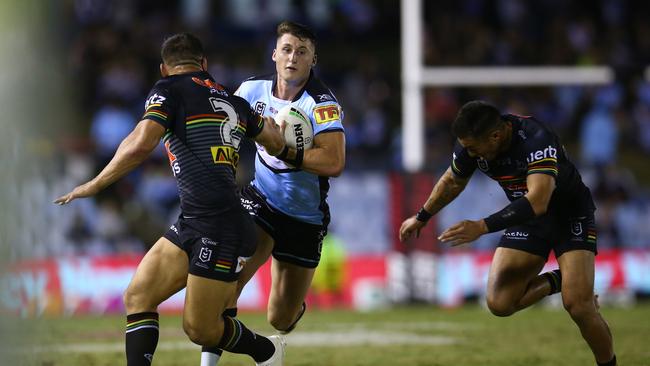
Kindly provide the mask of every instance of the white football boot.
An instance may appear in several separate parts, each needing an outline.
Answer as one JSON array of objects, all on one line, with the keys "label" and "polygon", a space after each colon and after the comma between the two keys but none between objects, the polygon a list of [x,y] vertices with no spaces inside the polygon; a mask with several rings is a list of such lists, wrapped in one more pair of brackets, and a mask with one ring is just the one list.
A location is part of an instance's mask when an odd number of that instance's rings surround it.
[{"label": "white football boot", "polygon": [[257,366],[282,366],[284,357],[286,342],[283,336],[279,335],[272,335],[267,338],[272,342],[275,347],[275,351],[271,357],[267,360],[260,363],[256,363]]}]

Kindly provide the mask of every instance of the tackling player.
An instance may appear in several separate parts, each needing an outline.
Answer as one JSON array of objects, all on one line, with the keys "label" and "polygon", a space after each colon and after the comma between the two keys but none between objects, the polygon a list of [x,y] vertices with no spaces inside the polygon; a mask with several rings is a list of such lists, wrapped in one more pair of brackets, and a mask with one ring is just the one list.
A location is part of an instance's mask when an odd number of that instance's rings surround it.
[{"label": "tackling player", "polygon": [[172,170],[178,184],[182,214],[166,235],[158,240],[141,261],[124,295],[124,302],[127,314],[126,343],[127,365],[134,366],[151,364],[159,336],[157,306],[182,288],[187,287],[183,317],[183,328],[191,341],[204,346],[218,346],[230,352],[248,354],[260,365],[282,365],[284,342],[277,335],[267,338],[249,331],[239,320],[222,313],[237,297],[237,279],[255,249],[252,220],[241,204],[235,181],[235,173],[241,141],[244,137],[252,138],[272,155],[287,154],[285,142],[273,120],[254,113],[246,101],[230,94],[206,72],[207,63],[200,40],[184,32],[168,38],[162,45],[161,79],[153,86],[146,103],[144,115],[131,134],[124,139],[111,161],[95,178],[57,199],[55,203],[66,204],[75,199],[94,195],[143,162],[162,138],[167,150]]},{"label": "tackling player", "polygon": [[[300,24],[286,21],[278,24],[276,46],[271,57],[276,66],[276,72],[266,76],[252,78],[242,83],[235,93],[248,101],[256,112],[266,116],[273,116],[283,107],[290,104],[300,107],[310,116],[314,133],[313,148],[293,154],[293,150],[283,161],[274,156],[259,143],[256,156],[254,180],[242,191],[242,204],[254,218],[257,224],[257,250],[240,275],[238,291],[250,280],[258,268],[272,255],[272,285],[268,304],[267,319],[273,327],[284,334],[290,332],[306,310],[305,298],[320,259],[321,247],[330,219],[329,207],[326,200],[329,188],[329,177],[336,177],[342,173],[345,163],[345,141],[341,108],[333,94],[314,74],[312,68],[317,64],[316,39],[311,30]],[[204,347],[201,366],[215,366],[220,354],[220,349]],[[236,302],[232,302],[229,312],[236,315]]]},{"label": "tackling player", "polygon": [[[600,314],[594,298],[594,258],[597,251],[594,215],[595,207],[589,190],[584,184],[575,166],[568,159],[558,137],[543,124],[533,118],[510,115],[501,115],[495,107],[484,102],[472,101],[462,107],[452,125],[452,132],[457,138],[451,165],[435,185],[430,196],[418,213],[403,222],[398,236],[402,242],[414,234],[418,235],[429,219],[457,197],[467,184],[476,168],[500,184],[511,203],[502,210],[478,221],[464,220],[445,230],[438,239],[454,246],[474,241],[483,234],[505,230],[492,261],[487,284],[487,305],[495,316],[508,316],[535,303],[544,297],[561,291],[564,306],[578,327],[594,355],[598,365],[616,366],[611,333],[607,324]],[[552,249],[561,269],[539,275]]]}]

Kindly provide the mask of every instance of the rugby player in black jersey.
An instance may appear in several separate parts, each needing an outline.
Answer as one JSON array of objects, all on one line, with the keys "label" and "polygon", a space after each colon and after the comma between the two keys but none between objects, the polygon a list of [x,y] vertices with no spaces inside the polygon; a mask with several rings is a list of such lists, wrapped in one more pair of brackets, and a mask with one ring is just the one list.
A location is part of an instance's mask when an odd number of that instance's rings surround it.
[{"label": "rugby player in black jersey", "polygon": [[131,366],[150,365],[159,338],[157,306],[182,288],[187,287],[183,317],[183,328],[192,341],[203,346],[216,346],[230,352],[248,354],[260,365],[273,366],[282,364],[284,344],[278,336],[264,337],[249,330],[237,319],[222,312],[237,297],[237,280],[242,269],[255,250],[254,222],[241,205],[235,181],[235,171],[239,158],[240,141],[246,137],[254,139],[274,156],[286,150],[285,142],[272,118],[256,115],[244,99],[230,94],[206,72],[207,63],[201,42],[191,34],[181,33],[166,39],[162,46],[161,77],[148,95],[143,118],[120,145],[113,158],[95,178],[54,201],[64,205],[75,199],[94,195],[142,163],[162,139],[167,149],[171,167],[178,184],[182,214],[169,231],[154,244],[141,261],[124,295],[124,302],[127,314],[126,347],[127,364]]},{"label": "rugby player in black jersey", "polygon": [[[616,365],[611,332],[600,313],[594,295],[594,258],[597,252],[594,216],[595,207],[589,190],[584,184],[575,166],[568,159],[558,137],[543,124],[533,118],[501,114],[496,107],[481,101],[470,101],[462,107],[451,126],[457,140],[451,165],[435,185],[429,197],[419,212],[402,223],[398,238],[403,241],[420,232],[430,218],[455,199],[464,189],[476,168],[500,184],[511,203],[503,209],[481,220],[464,220],[444,230],[438,239],[454,246],[474,241],[483,234],[505,230],[493,258],[487,283],[487,306],[495,316],[508,316],[535,303],[544,297],[560,291],[564,307],[578,327],[594,355],[598,365]],[[551,249],[555,252],[560,269],[541,274]]]}]

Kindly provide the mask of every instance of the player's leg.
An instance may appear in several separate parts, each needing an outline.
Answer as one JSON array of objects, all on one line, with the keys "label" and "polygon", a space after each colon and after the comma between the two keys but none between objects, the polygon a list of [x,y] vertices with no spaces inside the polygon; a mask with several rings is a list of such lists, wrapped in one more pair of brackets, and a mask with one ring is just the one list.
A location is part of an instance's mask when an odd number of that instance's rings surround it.
[{"label": "player's leg", "polygon": [[304,301],[312,281],[315,272],[315,268],[310,268],[278,260],[273,257],[272,268],[272,285],[269,297],[267,316],[269,322],[276,330],[286,333],[291,332],[306,310],[306,306]]},{"label": "player's leg", "polygon": [[230,352],[250,355],[256,362],[264,364],[273,357],[280,357],[283,350],[279,346],[276,353],[276,344],[268,338],[255,333],[248,329],[242,322],[235,318],[222,315],[224,310],[236,295],[237,287],[236,281],[226,282],[190,274],[188,277],[185,306],[183,320],[183,327],[190,340],[202,346],[215,346]]},{"label": "player's leg", "polygon": [[[235,318],[237,315],[237,300],[241,294],[243,288],[250,280],[259,268],[267,261],[271,254],[273,247],[273,240],[263,229],[256,225],[257,238],[257,247],[255,253],[247,262],[240,273],[237,283],[237,287],[236,296],[230,302],[223,314]],[[201,356],[201,366],[215,366],[217,363],[222,353],[221,349],[215,346],[203,346]]]},{"label": "player's leg", "polygon": [[236,300],[238,275],[246,265],[246,261],[253,255],[255,248],[254,224],[248,214],[239,207],[223,215],[206,219],[185,219],[187,229],[181,232],[184,242],[192,246],[185,303],[183,325],[185,331],[192,341],[203,346],[211,347],[215,346],[226,351],[250,355],[257,362],[264,365],[274,365],[281,364],[284,351],[281,339],[270,339],[252,332],[238,320],[224,313],[225,309]]},{"label": "player's leg", "polygon": [[613,348],[612,335],[606,322],[601,315],[595,303],[593,290],[594,282],[594,252],[587,250],[572,250],[559,255],[558,261],[562,275],[562,299],[565,308],[579,328],[583,337],[591,349],[598,363],[604,365],[616,365]]},{"label": "player's leg", "polygon": [[306,223],[285,215],[280,214],[276,222],[274,238],[275,242],[273,251],[272,272],[272,285],[269,297],[267,315],[269,322],[274,328],[283,333],[292,331],[306,310],[305,298],[312,282],[317,265],[320,261],[323,239],[327,232],[327,225],[317,225]]},{"label": "player's leg", "polygon": [[545,258],[541,256],[516,249],[503,247],[497,247],[489,271],[487,291],[487,306],[493,314],[499,316],[508,316],[538,301],[549,293],[547,281],[538,275],[545,263]]},{"label": "player's leg", "polygon": [[131,366],[150,365],[158,340],[158,319],[157,306],[185,286],[188,268],[188,258],[185,252],[165,238],[160,238],[146,254],[140,263],[124,295],[124,303],[127,315],[126,348],[127,364]]}]

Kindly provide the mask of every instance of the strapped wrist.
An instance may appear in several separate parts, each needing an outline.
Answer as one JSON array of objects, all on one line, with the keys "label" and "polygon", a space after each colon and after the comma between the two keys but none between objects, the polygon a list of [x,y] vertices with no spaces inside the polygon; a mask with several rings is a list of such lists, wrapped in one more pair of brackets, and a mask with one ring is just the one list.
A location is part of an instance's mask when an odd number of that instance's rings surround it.
[{"label": "strapped wrist", "polygon": [[429,213],[423,206],[417,213],[415,217],[417,218],[415,219],[424,223],[427,223],[429,220],[433,215],[434,214]]}]

